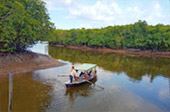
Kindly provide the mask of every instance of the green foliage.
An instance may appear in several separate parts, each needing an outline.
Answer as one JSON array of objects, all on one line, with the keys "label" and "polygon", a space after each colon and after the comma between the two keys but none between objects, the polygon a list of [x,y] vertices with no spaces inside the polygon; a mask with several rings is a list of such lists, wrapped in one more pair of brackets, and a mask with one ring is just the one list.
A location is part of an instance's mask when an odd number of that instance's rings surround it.
[{"label": "green foliage", "polygon": [[53,28],[53,24],[49,22],[49,17],[46,9],[43,2],[39,0],[1,0],[0,3],[0,48],[0,52],[20,52],[24,50],[30,45],[34,44],[35,41],[39,40],[43,40],[43,38],[48,37],[48,39]]},{"label": "green foliage", "polygon": [[85,45],[93,47],[101,47],[120,48],[129,48],[145,50],[145,49],[150,50],[160,50],[158,51],[166,50],[170,50],[170,25],[163,25],[159,24],[155,26],[153,26],[147,25],[146,21],[143,21],[139,20],[139,21],[135,23],[130,25],[118,26],[109,26],[105,28],[99,29],[81,29],[61,30],[56,30],[55,33],[55,37],[51,38],[48,38],[49,41],[53,43],[69,45]]}]

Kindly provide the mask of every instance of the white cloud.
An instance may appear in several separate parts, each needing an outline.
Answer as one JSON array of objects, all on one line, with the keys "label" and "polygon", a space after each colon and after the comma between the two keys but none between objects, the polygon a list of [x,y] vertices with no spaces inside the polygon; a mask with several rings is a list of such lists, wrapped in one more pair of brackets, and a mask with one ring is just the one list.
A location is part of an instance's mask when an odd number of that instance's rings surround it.
[{"label": "white cloud", "polygon": [[[44,1],[46,3],[46,6],[49,11],[57,11],[57,10],[62,10],[65,9],[65,7],[69,6],[69,5],[72,5],[73,2],[73,0],[41,0]],[[62,4],[61,7],[55,6],[59,4]],[[75,0],[74,0],[75,1]]]},{"label": "white cloud", "polygon": [[53,10],[57,10],[57,8],[55,6],[56,0],[41,0],[44,1],[46,4],[46,6],[49,11]]},{"label": "white cloud", "polygon": [[68,5],[69,5],[74,1],[72,0],[59,0],[62,2]]},{"label": "white cloud", "polygon": [[96,4],[95,4],[91,6],[77,5],[76,7],[72,8],[73,7],[69,8],[70,15],[75,17],[78,18],[86,19],[94,21],[103,21],[105,22],[114,20],[115,16],[114,18],[115,13],[120,13],[121,11],[121,10],[116,3],[112,3],[112,4],[108,6],[108,4],[104,3],[101,1],[97,1]]},{"label": "white cloud", "polygon": [[144,19],[149,23],[154,25],[159,23],[163,23],[166,22],[167,18],[170,18],[168,16],[170,15],[165,15],[163,12],[162,8],[159,2],[155,2],[151,5],[150,9],[145,11],[145,18]]},{"label": "white cloud", "polygon": [[[74,20],[79,20],[84,21],[83,24],[84,25],[87,27],[91,24],[91,27],[97,26],[98,27],[104,27],[110,25],[121,25],[133,23],[139,20],[146,20],[149,24],[153,24],[154,25],[160,23],[167,23],[169,15],[164,15],[162,8],[162,7],[159,2],[150,2],[150,3],[147,7],[140,5],[140,6],[136,4],[132,5],[126,6],[121,7],[122,4],[118,4],[119,2],[115,0],[99,0],[92,4],[85,4],[85,0],[42,0],[47,3],[47,6],[48,10],[56,10],[60,9],[67,12],[66,18],[68,18]],[[85,25],[84,22],[88,23]],[[55,5],[58,4],[57,6]],[[81,25],[77,26],[78,27]]]},{"label": "white cloud", "polygon": [[124,8],[120,8],[120,6],[114,1],[109,1],[109,2],[102,0],[104,1],[97,1],[96,4],[89,6],[85,6],[81,4],[76,6],[77,7],[70,7],[69,10],[71,16],[74,16],[74,18],[78,18],[90,20],[94,22],[94,21],[98,23],[102,23],[104,22],[106,26],[108,25],[112,25],[117,24],[117,25],[133,23],[139,20],[145,20],[149,22],[151,24],[158,24],[158,22],[162,22],[162,20],[166,19],[167,16],[164,16],[162,13],[162,9],[160,4],[158,3],[160,2],[154,2],[151,6],[150,8],[146,8],[144,9],[138,6],[129,7],[122,9]]}]

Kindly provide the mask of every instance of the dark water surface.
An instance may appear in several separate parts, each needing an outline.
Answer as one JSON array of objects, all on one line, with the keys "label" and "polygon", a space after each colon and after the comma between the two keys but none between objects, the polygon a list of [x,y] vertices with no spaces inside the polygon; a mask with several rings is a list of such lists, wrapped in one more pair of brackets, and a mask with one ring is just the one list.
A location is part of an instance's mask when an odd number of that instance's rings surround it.
[{"label": "dark water surface", "polygon": [[[54,58],[64,61],[67,65],[59,67],[41,70],[14,76],[14,87],[13,110],[15,112],[36,112],[40,111],[51,112],[169,112],[170,110],[170,59],[166,59],[150,57],[151,58],[141,57],[129,57],[120,55],[99,53],[93,51],[83,52],[83,51],[65,48],[60,48],[49,46],[49,54]],[[70,90],[66,90],[64,83],[69,78],[65,77],[58,77],[58,75],[63,75],[68,74],[73,63],[76,66],[82,63],[93,63],[97,64],[97,79],[94,83],[105,88],[104,90],[94,85],[88,84],[84,86]],[[0,111],[4,112],[7,111],[8,103],[8,77],[6,78],[0,78]]]}]

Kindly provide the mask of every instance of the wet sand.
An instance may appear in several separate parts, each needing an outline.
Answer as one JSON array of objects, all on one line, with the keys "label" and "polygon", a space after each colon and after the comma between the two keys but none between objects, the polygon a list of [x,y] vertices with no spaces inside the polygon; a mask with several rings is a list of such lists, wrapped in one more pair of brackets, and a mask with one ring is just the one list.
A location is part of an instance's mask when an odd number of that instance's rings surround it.
[{"label": "wet sand", "polygon": [[67,45],[61,45],[53,44],[53,46],[62,47],[64,47],[74,49],[80,49],[84,51],[96,51],[102,53],[113,53],[125,55],[130,56],[138,56],[153,57],[159,57],[166,58],[170,58],[170,51],[157,51],[147,50],[131,49],[117,49],[102,47],[93,47],[83,46]]},{"label": "wet sand", "polygon": [[31,52],[23,52],[25,53],[14,54],[10,54],[0,55],[0,77],[8,76],[9,72],[12,71],[13,71],[14,74],[29,72],[37,70],[49,68],[61,66],[66,64],[64,63],[62,63],[51,57],[47,55],[40,54]]}]

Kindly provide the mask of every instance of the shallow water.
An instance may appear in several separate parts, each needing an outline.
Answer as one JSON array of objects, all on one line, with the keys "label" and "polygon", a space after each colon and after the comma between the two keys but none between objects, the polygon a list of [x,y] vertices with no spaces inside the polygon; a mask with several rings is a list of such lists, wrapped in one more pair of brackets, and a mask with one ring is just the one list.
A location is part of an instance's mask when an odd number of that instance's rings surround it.
[{"label": "shallow water", "polygon": [[[13,110],[15,112],[35,112],[39,111],[52,112],[88,112],[154,112],[169,112],[170,110],[170,69],[170,59],[166,59],[150,57],[151,58],[141,57],[129,57],[120,55],[110,54],[105,54],[99,53],[92,51],[85,52],[78,50],[63,48],[51,47],[50,45],[49,50],[49,54],[53,57],[61,61],[64,61],[67,65],[59,67],[34,71],[30,73],[26,73],[21,75],[14,75],[14,87]],[[104,87],[104,90],[94,85],[89,84],[70,90],[66,90],[64,83],[69,78],[65,77],[58,77],[58,75],[63,75],[68,74],[72,65],[76,66],[82,63],[97,63],[97,79],[94,84]],[[0,111],[7,111],[8,101],[8,78],[0,78]]]}]

